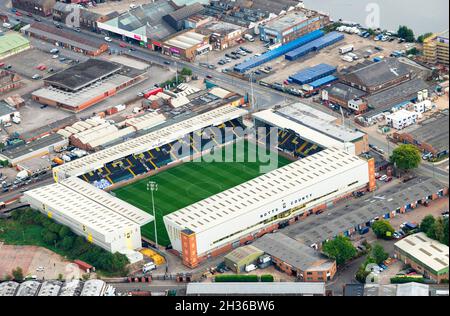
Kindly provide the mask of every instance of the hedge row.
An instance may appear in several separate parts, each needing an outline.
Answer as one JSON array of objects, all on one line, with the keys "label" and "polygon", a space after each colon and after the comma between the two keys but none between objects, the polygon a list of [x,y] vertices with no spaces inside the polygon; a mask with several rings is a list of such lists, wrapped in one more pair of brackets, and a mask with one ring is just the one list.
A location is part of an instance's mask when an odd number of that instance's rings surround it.
[{"label": "hedge row", "polygon": [[273,276],[268,274],[264,275],[260,275],[262,276],[254,275],[217,275],[214,279],[215,282],[267,282],[273,282],[274,280]]}]

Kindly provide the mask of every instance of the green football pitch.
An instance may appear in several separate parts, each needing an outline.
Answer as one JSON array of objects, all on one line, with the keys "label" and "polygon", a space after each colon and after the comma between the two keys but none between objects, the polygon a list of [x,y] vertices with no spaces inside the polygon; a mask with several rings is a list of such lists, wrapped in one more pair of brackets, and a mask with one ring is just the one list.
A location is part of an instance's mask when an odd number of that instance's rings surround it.
[{"label": "green football pitch", "polygon": [[[154,193],[158,239],[159,244],[165,246],[169,245],[170,241],[164,225],[163,218],[166,215],[254,178],[261,175],[260,167],[269,164],[258,161],[254,162],[248,158],[255,154],[258,158],[258,153],[262,149],[253,145],[249,146],[248,141],[240,141],[244,143],[231,144],[208,154],[204,155],[206,161],[193,161],[187,162],[113,191],[117,197],[153,215],[151,199],[151,194],[147,189],[147,183],[154,180],[159,187]],[[216,157],[220,154],[225,158],[225,152],[229,152],[232,145],[235,162],[222,162],[218,161],[210,162],[207,158]],[[154,223],[152,222],[142,227],[142,235],[154,241]],[[290,164],[289,160],[277,154],[278,164],[270,169],[275,169]]]}]

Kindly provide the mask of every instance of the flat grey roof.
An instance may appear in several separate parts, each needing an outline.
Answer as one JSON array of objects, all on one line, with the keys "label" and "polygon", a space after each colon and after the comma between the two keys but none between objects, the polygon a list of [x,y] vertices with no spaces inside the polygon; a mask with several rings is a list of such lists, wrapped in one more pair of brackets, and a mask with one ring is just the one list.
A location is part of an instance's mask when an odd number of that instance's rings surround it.
[{"label": "flat grey roof", "polygon": [[[309,19],[307,15],[306,16],[306,12],[298,10],[293,10],[295,11],[291,11],[286,14],[276,18],[266,23],[264,27],[270,29],[275,30],[279,32],[282,32],[287,29],[292,27],[293,26]],[[272,11],[273,12],[272,10],[268,9],[268,11]],[[277,13],[279,12],[275,12],[273,13]]]},{"label": "flat grey roof", "polygon": [[267,234],[256,240],[251,244],[255,247],[266,253],[279,259],[282,261],[287,263],[293,267],[304,271],[308,270],[314,266],[314,265],[319,266],[325,262],[322,261],[328,261],[327,258],[317,251],[310,247],[300,242],[281,233],[275,233],[273,234]]},{"label": "flat grey roof", "polygon": [[336,235],[370,221],[376,217],[381,217],[385,214],[406,205],[424,198],[443,189],[445,185],[432,178],[416,178],[408,182],[399,184],[394,187],[385,190],[381,192],[372,193],[332,210],[323,212],[323,214],[310,216],[304,220],[295,225],[286,227],[283,231],[283,233],[309,246],[315,243],[320,243],[328,239],[334,238]]},{"label": "flat grey roof", "polygon": [[121,65],[103,60],[91,58],[84,62],[57,73],[45,79],[46,83],[65,89],[76,91],[103,78],[119,71],[122,67]]},{"label": "flat grey roof", "polygon": [[188,283],[186,294],[189,295],[261,295],[269,296],[286,295],[325,295],[325,283],[321,282],[275,282],[271,283],[261,282],[258,283],[254,282],[228,282],[222,283]]},{"label": "flat grey roof", "polygon": [[346,84],[338,82],[330,87],[325,88],[325,89],[328,93],[328,94],[339,98],[343,100],[349,101],[355,99],[360,98],[366,95],[366,92],[350,86]]},{"label": "flat grey roof", "polygon": [[421,122],[420,127],[410,132],[414,139],[420,142],[424,142],[429,144],[437,150],[442,151],[449,149],[449,115],[448,110],[445,112],[441,112],[437,118],[431,118],[425,121]]},{"label": "flat grey roof", "polygon": [[14,159],[22,156],[37,150],[51,146],[65,140],[65,137],[55,133],[50,135],[20,146],[2,151],[0,154],[10,159]]},{"label": "flat grey roof", "polygon": [[392,107],[393,107],[404,102],[411,101],[417,97],[417,92],[427,89],[429,89],[429,85],[421,79],[416,78],[405,82],[401,84],[367,97],[367,100],[370,107],[375,108],[362,116],[367,117],[372,117],[387,111],[390,111]]}]

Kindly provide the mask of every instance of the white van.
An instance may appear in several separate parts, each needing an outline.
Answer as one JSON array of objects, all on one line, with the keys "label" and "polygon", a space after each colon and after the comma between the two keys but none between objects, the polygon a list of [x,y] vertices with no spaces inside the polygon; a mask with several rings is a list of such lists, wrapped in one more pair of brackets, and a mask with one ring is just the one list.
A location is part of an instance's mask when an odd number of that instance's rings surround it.
[{"label": "white van", "polygon": [[156,265],[152,262],[148,262],[150,263],[145,264],[142,269],[142,271],[144,274],[151,271],[156,269]]},{"label": "white van", "polygon": [[245,270],[247,273],[253,271],[257,269],[257,266],[253,264],[249,264],[251,265],[247,265],[245,268]]},{"label": "white van", "polygon": [[3,23],[2,27],[3,25],[3,27],[8,29],[12,28],[12,25],[8,23],[4,22],[6,23]]}]

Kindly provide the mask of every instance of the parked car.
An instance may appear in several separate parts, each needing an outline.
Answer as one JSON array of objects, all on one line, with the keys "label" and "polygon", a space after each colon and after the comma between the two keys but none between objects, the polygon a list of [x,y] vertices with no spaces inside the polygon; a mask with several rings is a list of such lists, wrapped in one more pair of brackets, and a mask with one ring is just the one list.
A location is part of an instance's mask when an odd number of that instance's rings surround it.
[{"label": "parked car", "polygon": [[164,61],[164,64],[169,65],[172,63],[168,61]]},{"label": "parked car", "polygon": [[384,181],[389,177],[387,175],[383,175],[379,178],[380,181]]},{"label": "parked car", "polygon": [[104,40],[107,42],[112,42],[112,39],[109,37],[104,37]]},{"label": "parked car", "polygon": [[392,181],[393,179],[393,178],[389,176],[389,177],[386,178],[385,181],[387,183]]}]

